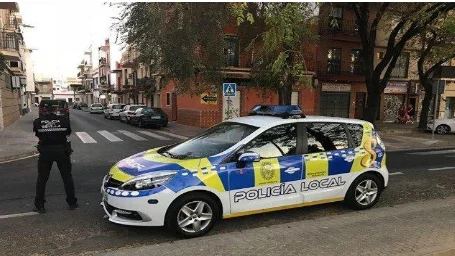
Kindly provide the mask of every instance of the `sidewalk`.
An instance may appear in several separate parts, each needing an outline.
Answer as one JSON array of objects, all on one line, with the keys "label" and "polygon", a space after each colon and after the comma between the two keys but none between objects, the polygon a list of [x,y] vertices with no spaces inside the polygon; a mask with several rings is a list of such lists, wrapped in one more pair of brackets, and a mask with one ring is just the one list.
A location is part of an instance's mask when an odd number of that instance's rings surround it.
[{"label": "sidewalk", "polygon": [[34,135],[32,131],[33,127],[33,122],[38,116],[38,108],[32,108],[30,112],[26,115],[22,116],[14,123],[2,131],[0,131],[0,162],[6,161],[32,155],[37,153],[35,146],[37,145],[38,139]]},{"label": "sidewalk", "polygon": [[436,134],[435,135],[434,139],[432,139],[432,133],[429,131],[422,131],[417,128],[418,124],[417,123],[411,124],[378,123],[377,123],[376,125],[378,133],[381,137],[385,144],[388,150],[392,151],[395,150],[418,149],[425,148],[433,149],[442,148],[448,148],[452,147],[455,148],[455,134],[440,135]]},{"label": "sidewalk", "polygon": [[393,207],[375,208],[365,211],[350,212],[342,215],[321,218],[314,220],[307,220],[222,234],[211,235],[193,239],[181,240],[129,249],[123,249],[102,254],[112,256],[135,255],[158,255],[162,256],[181,255],[191,256],[210,255],[232,255],[236,256],[251,255],[333,255],[341,256],[356,255],[425,255],[443,256],[453,255],[455,247],[455,196],[451,198],[405,204]]}]

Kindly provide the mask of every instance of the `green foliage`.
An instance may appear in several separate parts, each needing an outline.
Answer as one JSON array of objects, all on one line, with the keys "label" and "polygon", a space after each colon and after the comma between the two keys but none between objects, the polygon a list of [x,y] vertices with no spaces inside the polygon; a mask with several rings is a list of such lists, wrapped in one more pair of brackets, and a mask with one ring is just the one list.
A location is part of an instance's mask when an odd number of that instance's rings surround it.
[{"label": "green foliage", "polygon": [[222,78],[220,70],[224,65],[223,51],[224,43],[222,29],[230,20],[230,3],[161,3],[133,2],[129,3],[116,4],[117,7],[123,8],[122,12],[114,26],[118,33],[120,40],[124,43],[130,45],[140,53],[139,62],[150,64],[152,73],[163,72],[167,79],[174,79],[177,84],[178,90],[192,92],[202,90],[190,86],[190,81],[194,79],[197,72],[202,71],[204,81],[219,82]]},{"label": "green foliage", "polygon": [[[249,33],[255,37],[250,38],[249,50],[253,51],[254,59],[252,71],[252,77],[256,84],[262,87],[267,87],[276,90],[281,90],[284,86],[289,87],[293,85],[297,82],[306,83],[306,68],[304,54],[304,45],[313,42],[317,40],[317,36],[311,29],[316,19],[315,15],[315,9],[317,5],[313,3],[250,3],[246,4],[233,5],[233,13],[240,25],[239,34],[246,34],[253,29],[255,33]],[[251,26],[253,20],[260,25],[255,28]],[[290,94],[293,90],[288,90],[286,97],[290,99]]]}]

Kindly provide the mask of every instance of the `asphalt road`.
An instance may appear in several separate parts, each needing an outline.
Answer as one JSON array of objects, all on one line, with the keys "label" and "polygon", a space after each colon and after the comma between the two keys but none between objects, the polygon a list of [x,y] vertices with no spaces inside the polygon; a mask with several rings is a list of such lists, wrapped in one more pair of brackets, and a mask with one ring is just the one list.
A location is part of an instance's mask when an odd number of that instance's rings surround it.
[{"label": "asphalt road", "polygon": [[[102,115],[93,115],[79,111],[71,111],[71,120],[74,134],[70,137],[75,152],[72,156],[73,171],[80,208],[74,211],[69,211],[66,204],[63,185],[59,174],[55,166],[47,186],[47,213],[42,215],[32,215],[15,217],[10,214],[30,213],[33,208],[34,189],[36,176],[36,157],[0,165],[0,255],[67,255],[89,254],[121,248],[158,243],[176,240],[162,228],[127,227],[108,222],[100,205],[100,187],[102,178],[113,164],[119,160],[135,153],[148,149],[178,141],[178,138],[157,132],[153,129],[140,129],[117,121],[105,120]],[[394,174],[377,207],[390,207],[403,203],[440,198],[455,195],[455,150],[442,152],[390,152],[387,156],[388,170]],[[236,231],[305,219],[313,219],[350,212],[342,203],[324,205],[232,219],[221,221],[209,235]],[[83,143],[76,132],[86,139],[80,132],[86,133],[95,143]],[[98,131],[108,131],[110,140],[115,140],[111,134],[122,141],[111,142]],[[155,137],[142,133],[143,131],[154,133]],[[158,134],[163,139],[156,139]]]}]

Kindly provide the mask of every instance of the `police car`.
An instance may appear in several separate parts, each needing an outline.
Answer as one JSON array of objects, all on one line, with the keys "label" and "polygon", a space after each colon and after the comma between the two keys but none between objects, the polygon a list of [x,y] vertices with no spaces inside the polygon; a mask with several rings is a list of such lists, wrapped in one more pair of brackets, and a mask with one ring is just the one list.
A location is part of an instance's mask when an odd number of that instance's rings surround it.
[{"label": "police car", "polygon": [[342,201],[354,209],[368,209],[377,203],[383,190],[388,185],[388,172],[385,164],[386,158],[384,144],[370,123],[360,120],[340,118],[296,115],[294,110],[287,115],[263,114],[254,116],[242,117],[223,122],[209,129],[200,135],[180,143],[149,150],[124,159],[114,165],[104,179],[101,190],[103,198],[101,203],[111,222],[128,225],[143,226],[166,226],[177,234],[187,237],[201,236],[211,230],[217,220],[228,218],[319,204]]}]

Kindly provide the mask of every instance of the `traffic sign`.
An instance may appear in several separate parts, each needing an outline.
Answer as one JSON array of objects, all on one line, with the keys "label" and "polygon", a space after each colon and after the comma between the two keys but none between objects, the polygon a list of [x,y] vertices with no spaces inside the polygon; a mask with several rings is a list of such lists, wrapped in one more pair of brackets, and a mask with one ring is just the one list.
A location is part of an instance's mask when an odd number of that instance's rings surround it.
[{"label": "traffic sign", "polygon": [[236,83],[223,83],[223,93],[224,97],[235,97],[236,95]]},{"label": "traffic sign", "polygon": [[205,93],[201,94],[201,103],[204,104],[217,104],[217,95],[213,95]]}]

